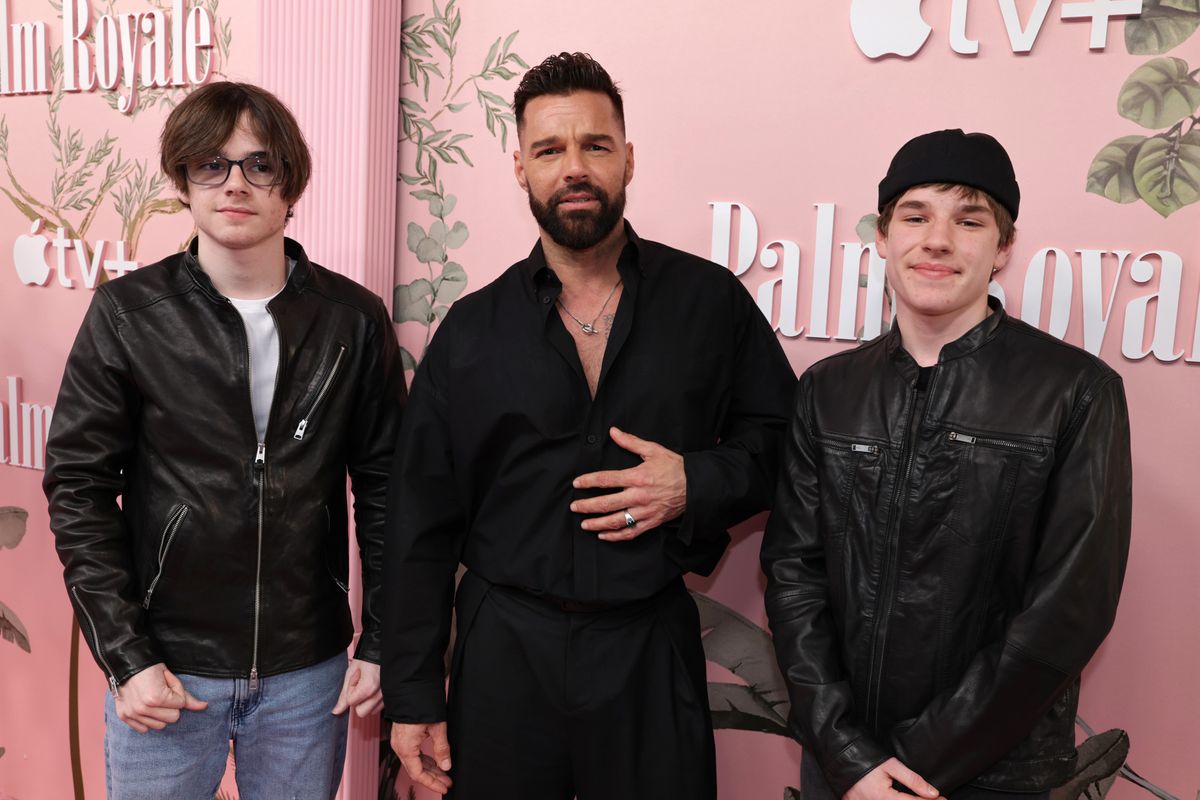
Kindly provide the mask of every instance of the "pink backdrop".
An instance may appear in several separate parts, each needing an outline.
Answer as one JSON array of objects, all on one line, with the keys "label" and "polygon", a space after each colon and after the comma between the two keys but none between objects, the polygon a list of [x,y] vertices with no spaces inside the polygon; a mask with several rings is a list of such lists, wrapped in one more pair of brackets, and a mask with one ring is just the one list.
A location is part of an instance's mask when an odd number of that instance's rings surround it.
[{"label": "pink backdrop", "polygon": [[[1200,787],[1195,760],[1200,693],[1192,673],[1200,648],[1195,632],[1200,589],[1190,573],[1200,560],[1200,514],[1191,491],[1200,436],[1196,403],[1200,358],[1194,338],[1200,283],[1200,204],[1186,205],[1165,218],[1142,200],[1123,205],[1084,191],[1094,156],[1118,137],[1166,132],[1169,124],[1147,128],[1121,115],[1117,100],[1131,74],[1156,58],[1180,59],[1188,65],[1167,105],[1191,98],[1185,76],[1200,67],[1200,33],[1184,38],[1162,54],[1127,52],[1124,20],[1109,22],[1107,48],[1089,51],[1090,22],[1061,20],[1064,3],[1052,3],[1031,53],[1013,54],[997,0],[969,3],[966,34],[981,43],[977,57],[951,51],[951,0],[883,4],[919,6],[933,31],[917,55],[871,60],[854,45],[849,2],[731,4],[713,0],[611,1],[600,6],[471,0],[450,6],[405,0],[405,57],[399,63],[409,124],[398,167],[415,182],[400,185],[395,274],[402,343],[418,358],[435,310],[490,280],[527,252],[537,234],[510,168],[516,130],[502,114],[523,66],[558,50],[589,50],[624,86],[629,133],[639,156],[627,214],[641,234],[706,256],[713,255],[714,203],[740,203],[756,217],[758,237],[742,279],[754,294],[787,268],[759,255],[770,240],[789,240],[799,246],[799,284],[794,294],[776,289],[771,319],[792,307],[803,334],[783,339],[796,370],[853,342],[811,337],[813,275],[822,263],[817,203],[834,207],[827,333],[838,331],[843,244],[857,242],[856,224],[874,208],[874,186],[895,148],[914,133],[950,126],[993,132],[1010,148],[1025,197],[1014,258],[998,280],[1013,314],[1021,314],[1028,266],[1042,248],[1059,247],[1071,262],[1068,342],[1084,343],[1083,250],[1101,250],[1102,298],[1116,291],[1100,354],[1125,376],[1132,416],[1135,466],[1135,530],[1126,591],[1114,631],[1086,673],[1081,714],[1094,728],[1125,727],[1132,738],[1129,765],[1170,795],[1191,798]],[[76,228],[88,217],[87,198],[101,198],[84,240],[108,259],[145,196],[116,209],[128,172],[103,197],[96,192],[118,150],[154,174],[155,140],[165,111],[144,88],[132,118],[112,109],[99,92],[65,95],[58,107],[56,140],[47,96],[0,96],[7,146],[0,195],[0,506],[27,509],[28,521],[0,510],[0,609],[12,638],[0,642],[0,798],[74,797],[69,741],[70,614],[47,525],[38,469],[12,465],[8,447],[15,435],[22,463],[21,404],[53,405],[64,359],[91,293],[85,286],[25,285],[16,273],[10,244],[30,233],[29,198],[52,205],[56,147],[76,128],[83,147],[66,171],[77,175],[93,144],[110,133],[116,140],[78,190],[60,192],[62,215]],[[377,220],[379,179],[393,167],[368,146],[388,139],[389,40],[363,42],[340,34],[384,29],[375,18],[332,2],[208,2],[229,40],[218,69],[227,76],[262,81],[292,103],[312,138],[323,191],[302,203],[294,230],[316,258],[386,292],[391,226]],[[797,781],[798,748],[777,735],[723,730],[717,733],[722,798],[778,797]],[[1177,322],[1159,342],[1176,361],[1122,356],[1123,327],[1138,299],[1159,291],[1160,258],[1134,269],[1133,261],[1150,250],[1174,253],[1182,263]],[[760,519],[744,526],[715,577],[692,585],[760,626],[764,622],[757,561]],[[99,702],[105,684],[85,651],[79,661],[81,766],[85,793],[103,795]],[[136,257],[144,263],[178,247],[191,232],[186,215],[155,215],[139,235]],[[62,43],[58,17],[49,0],[7,0],[8,22],[47,21],[51,51]],[[1145,0],[1169,34],[1200,13],[1194,0]],[[442,196],[412,197],[429,165],[435,159]],[[1177,168],[1194,186],[1200,171],[1190,138]],[[167,0],[115,0],[117,12],[173,7]],[[1049,268],[1041,327],[1049,327],[1054,268]],[[19,381],[16,433],[9,420],[11,378]],[[372,760],[371,731],[359,731],[355,750]],[[1036,0],[1010,4],[1024,22],[1042,3]],[[1118,781],[1113,797],[1146,796],[1130,782]],[[1148,330],[1172,305],[1150,303]],[[395,2],[372,0],[361,7],[394,12]],[[714,663],[710,680],[739,681]],[[346,796],[373,797],[369,779]],[[1134,330],[1135,345],[1151,346],[1152,333]],[[741,241],[735,229],[728,258],[733,267]],[[66,274],[81,283],[72,248]],[[1119,280],[1114,251],[1128,251]],[[417,118],[432,120],[419,136],[411,128]],[[1146,284],[1133,281],[1144,268],[1154,272]],[[90,0],[96,17],[110,4]],[[417,170],[418,137],[427,141]]]},{"label": "pink backdrop", "polygon": [[[977,0],[968,7],[966,34],[980,43],[978,56],[959,55],[950,49],[952,0],[883,0],[876,7],[919,6],[933,32],[916,56],[868,59],[850,34],[850,2],[737,4],[715,0],[647,3],[618,0],[584,9],[575,4],[458,2],[453,84],[419,67],[432,62],[448,78],[451,59],[428,30],[445,35],[442,4],[413,0],[404,6],[409,36],[402,68],[409,120],[433,118],[432,127],[410,137],[401,148],[401,172],[416,177],[417,140],[448,129],[440,145],[457,136],[473,167],[455,152],[439,156],[438,177],[457,202],[442,222],[467,228],[466,242],[451,242],[445,258],[464,269],[468,292],[485,284],[527,253],[537,234],[522,193],[512,176],[513,125],[508,123],[506,149],[487,125],[488,92],[508,101],[523,69],[512,61],[498,65],[507,49],[532,65],[552,52],[583,50],[599,59],[624,89],[628,135],[638,159],[626,214],[641,234],[705,256],[713,255],[714,203],[737,202],[751,208],[759,226],[756,255],[772,240],[791,240],[801,250],[796,321],[805,331],[782,341],[796,371],[853,342],[811,338],[814,264],[820,264],[816,204],[835,205],[827,333],[838,332],[843,242],[857,243],[856,224],[874,209],[876,185],[897,147],[914,134],[945,127],[991,131],[1009,148],[1024,192],[1016,248],[1009,267],[997,277],[1011,313],[1021,315],[1027,267],[1042,248],[1058,247],[1071,258],[1068,342],[1083,344],[1082,249],[1102,250],[1103,298],[1117,286],[1101,354],[1126,380],[1132,417],[1135,467],[1134,541],[1124,597],[1114,630],[1086,673],[1080,716],[1096,729],[1126,728],[1133,744],[1128,764],[1169,794],[1191,798],[1200,787],[1195,758],[1200,697],[1193,671],[1200,649],[1194,621],[1200,610],[1200,586],[1190,575],[1200,558],[1200,517],[1192,490],[1200,442],[1200,351],[1193,341],[1200,284],[1200,204],[1187,205],[1164,218],[1143,201],[1121,205],[1085,190],[1090,164],[1102,148],[1117,137],[1158,133],[1118,114],[1118,96],[1129,75],[1156,57],[1178,58],[1200,68],[1200,33],[1160,56],[1126,52],[1124,19],[1109,22],[1107,49],[1089,50],[1091,22],[1060,19],[1064,3],[1052,3],[1031,53],[1017,55],[1009,43],[999,2]],[[1172,362],[1121,355],[1122,329],[1130,302],[1158,291],[1159,259],[1147,258],[1155,276],[1144,286],[1130,279],[1132,261],[1150,250],[1174,252],[1184,261],[1177,324],[1170,337],[1184,356]],[[721,797],[777,798],[797,782],[798,747],[775,735],[723,730],[717,733]],[[758,624],[764,623],[757,557],[762,518],[744,526],[715,576],[691,585]],[[419,237],[401,249],[398,306],[409,309],[400,340],[417,356],[426,336],[415,279],[459,278],[457,269],[418,260]],[[407,194],[430,188],[413,184],[401,196],[400,220],[430,235],[436,222],[427,200]],[[770,270],[758,256],[740,277],[752,293],[784,271],[783,259]],[[1041,327],[1048,328],[1055,271],[1050,257]],[[1146,795],[1124,779],[1111,790],[1118,799]],[[1175,0],[1172,12],[1200,22],[1200,8]],[[1013,4],[1024,26],[1039,3],[1024,0]],[[1116,250],[1132,251],[1118,280]],[[722,668],[710,664],[710,681],[732,680]],[[1194,187],[1200,167],[1194,150],[1189,162]],[[776,288],[772,318],[779,323],[780,290]],[[730,250],[736,255],[739,239],[735,223]],[[1150,303],[1150,330],[1158,303]]]}]

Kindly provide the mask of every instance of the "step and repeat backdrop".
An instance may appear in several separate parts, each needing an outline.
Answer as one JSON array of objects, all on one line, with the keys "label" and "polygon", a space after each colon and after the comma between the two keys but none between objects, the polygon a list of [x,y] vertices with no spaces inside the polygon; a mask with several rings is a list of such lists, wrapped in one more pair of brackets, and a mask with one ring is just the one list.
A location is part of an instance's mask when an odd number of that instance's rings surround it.
[{"label": "step and repeat backdrop", "polygon": [[[713,259],[737,274],[774,326],[795,369],[885,331],[891,317],[882,263],[873,249],[875,187],[896,148],[914,134],[949,127],[988,131],[1006,144],[1024,195],[1014,256],[991,287],[1011,313],[1103,358],[1124,376],[1132,419],[1135,475],[1134,539],[1124,597],[1114,630],[1085,674],[1078,732],[1128,731],[1125,766],[1095,789],[1120,800],[1194,798],[1200,789],[1196,618],[1200,611],[1200,512],[1194,487],[1200,446],[1200,8],[1199,0],[841,0],[825,3],[612,0],[599,6],[519,0],[404,0],[394,96],[398,130],[393,311],[409,366],[416,366],[447,307],[527,254],[538,233],[512,172],[517,133],[508,103],[522,71],[554,52],[584,50],[604,64],[624,90],[628,134],[638,156],[626,214],[640,234]],[[0,0],[0,800],[104,796],[101,702],[106,683],[80,639],[63,589],[41,489],[45,442],[65,358],[96,286],[181,248],[192,235],[192,222],[157,169],[157,134],[169,108],[196,85],[218,79],[261,80],[260,46],[288,4],[223,0]],[[738,528],[733,545],[713,577],[691,581],[704,616],[722,798],[781,798],[798,785],[799,747],[785,735],[786,706],[766,635],[757,554],[764,517]],[[318,62],[333,97],[377,62],[329,54],[320,38],[295,44],[295,58]],[[380,775],[345,796],[410,796],[385,748],[365,745]],[[316,141],[317,178],[328,188],[361,164]],[[1091,744],[1116,769],[1125,747],[1110,736]],[[345,14],[341,3],[304,0],[309,11]],[[303,201],[294,233],[305,241]]]},{"label": "step and repeat backdrop", "polygon": [[[881,261],[872,249],[876,187],[896,149],[914,134],[951,127],[990,132],[1006,145],[1014,160],[1023,195],[1015,253],[992,287],[1010,313],[1102,357],[1125,378],[1132,415],[1135,479],[1133,547],[1124,597],[1115,628],[1085,674],[1079,732],[1125,729],[1131,742],[1126,773],[1102,787],[1123,800],[1156,795],[1192,799],[1200,788],[1196,627],[1200,590],[1191,573],[1200,556],[1200,517],[1194,486],[1200,446],[1200,49],[1200,8],[1194,0],[1059,2],[1040,0],[843,0],[822,3],[615,0],[596,6],[516,0],[504,3],[414,1],[405,3],[402,59],[400,267],[394,301],[403,344],[416,362],[449,303],[486,284],[529,251],[538,233],[512,171],[516,132],[508,104],[524,68],[560,51],[589,51],[624,89],[627,131],[637,159],[626,215],[640,234],[712,259],[736,272],[774,326],[796,370],[880,333],[891,321]],[[722,798],[781,798],[798,784],[799,749],[783,733],[786,710],[765,634],[757,553],[764,517],[743,526],[713,579],[693,580],[705,620]],[[1090,744],[1113,769],[1120,763],[1121,743],[1111,735]]]}]

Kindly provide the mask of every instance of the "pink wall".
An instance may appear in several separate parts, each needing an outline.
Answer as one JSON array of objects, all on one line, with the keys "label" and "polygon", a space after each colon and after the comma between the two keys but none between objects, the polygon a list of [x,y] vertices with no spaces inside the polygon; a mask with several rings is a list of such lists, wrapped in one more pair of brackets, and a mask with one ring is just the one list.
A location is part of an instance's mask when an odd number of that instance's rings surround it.
[{"label": "pink wall", "polygon": [[[856,242],[858,219],[874,210],[875,187],[895,149],[912,135],[948,126],[989,131],[1006,144],[1014,159],[1024,195],[1014,259],[998,279],[1010,312],[1020,316],[1028,265],[1042,248],[1059,247],[1071,258],[1068,342],[1084,342],[1081,250],[1102,250],[1103,297],[1116,285],[1111,318],[1099,352],[1125,377],[1132,415],[1135,467],[1134,541],[1124,598],[1115,629],[1085,674],[1081,716],[1095,728],[1125,727],[1133,740],[1129,764],[1176,797],[1193,797],[1200,787],[1195,758],[1200,697],[1193,672],[1200,648],[1195,632],[1200,587],[1189,575],[1200,558],[1200,515],[1191,489],[1200,442],[1200,345],[1193,342],[1200,289],[1200,202],[1163,217],[1144,202],[1121,205],[1084,191],[1089,167],[1101,148],[1121,136],[1156,133],[1118,115],[1117,96],[1129,75],[1156,56],[1126,52],[1123,19],[1109,22],[1107,49],[1089,51],[1090,21],[1060,19],[1063,3],[1052,3],[1030,54],[1012,52],[998,2],[971,2],[965,34],[981,43],[976,57],[954,53],[950,45],[952,0],[885,0],[876,7],[919,6],[933,32],[917,55],[870,60],[856,47],[849,24],[851,3],[610,2],[598,7],[518,1],[503,4],[462,2],[453,87],[444,100],[446,81],[432,75],[428,102],[421,84],[404,86],[403,97],[420,105],[427,119],[452,101],[469,105],[440,113],[434,125],[474,137],[459,141],[474,165],[441,163],[440,178],[458,202],[444,224],[465,224],[470,237],[448,257],[466,270],[467,291],[479,288],[529,251],[537,232],[512,173],[513,130],[504,149],[488,129],[474,86],[510,100],[516,81],[499,75],[458,87],[482,68],[492,42],[519,30],[509,49],[531,64],[560,50],[583,50],[597,56],[624,88],[628,134],[638,154],[627,214],[639,233],[705,256],[712,254],[713,202],[738,202],[750,207],[758,222],[758,251],[775,238],[791,240],[801,248],[797,322],[805,332],[782,340],[796,370],[853,343],[811,337],[811,297],[818,233],[816,204],[834,204],[832,276],[827,307],[829,335],[838,330],[843,242]],[[1177,324],[1169,334],[1182,357],[1172,361],[1122,356],[1122,329],[1131,303],[1158,290],[1159,259],[1148,258],[1153,278],[1143,286],[1130,279],[1132,261],[1148,251],[1171,251],[1183,261]],[[722,798],[777,797],[797,782],[798,747],[766,734],[719,731],[718,752]],[[760,624],[764,621],[757,556],[762,519],[745,526],[715,577],[693,586]],[[430,208],[406,193],[401,196],[400,223],[432,227]],[[399,280],[430,279],[430,266],[402,247]],[[741,278],[752,293],[781,272],[755,258]],[[1200,69],[1200,33],[1165,54]],[[427,329],[417,321],[401,325],[401,343],[419,354]],[[430,2],[406,2],[405,17],[424,14],[417,26],[430,23]],[[410,140],[401,149],[401,171],[413,175],[417,148]],[[435,47],[419,61],[433,62],[446,74],[449,58]],[[1114,798],[1146,796],[1127,781],[1117,781]],[[1023,25],[1039,3],[1015,3]],[[1118,280],[1116,250],[1132,251]],[[1047,296],[1040,327],[1049,327],[1051,303]],[[713,665],[710,680],[730,679]],[[1194,149],[1187,168],[1200,174]],[[780,321],[778,289],[772,321]],[[1054,267],[1044,281],[1049,295]]]},{"label": "pink wall", "polygon": [[[0,427],[0,601],[0,611],[17,632],[0,649],[0,798],[103,796],[102,702],[106,686],[85,647],[78,660],[78,711],[70,712],[71,619],[41,492],[41,446],[30,442],[30,468],[22,467],[21,403],[53,406],[64,361],[92,293],[81,278],[73,248],[65,251],[72,288],[60,285],[57,268],[39,285],[28,285],[19,277],[10,247],[31,228],[22,206],[45,205],[48,218],[82,229],[93,197],[99,200],[82,239],[104,259],[116,257],[115,240],[125,238],[130,258],[134,244],[126,232],[141,203],[121,208],[116,199],[125,189],[129,161],[142,161],[147,177],[157,177],[157,138],[171,98],[181,98],[187,87],[165,93],[140,88],[132,116],[112,109],[100,92],[65,93],[57,103],[58,140],[47,128],[55,95],[0,96],[0,110],[7,132],[7,169],[0,174],[0,263]],[[314,151],[314,187],[299,204],[289,234],[302,240],[313,258],[388,296],[394,273],[395,166],[399,3],[386,0],[331,6],[318,0],[246,2],[187,0],[180,5],[209,7],[216,21],[213,40],[219,53],[214,77],[257,82],[278,93],[295,111]],[[353,722],[344,796],[369,797],[375,795],[378,769],[378,717]],[[137,238],[136,258],[144,265],[178,249],[191,236],[191,219],[185,212],[151,216]],[[63,42],[63,21],[48,0],[7,0],[9,23],[44,22],[51,53]],[[53,201],[56,143],[65,141],[77,129],[83,149],[64,171],[81,178],[79,199],[67,190]],[[116,0],[117,14],[164,9],[171,18],[176,3],[156,0]],[[8,456],[15,430],[8,418],[10,377],[17,382],[17,467]],[[92,144],[112,135],[112,152],[97,152],[90,179],[83,175]],[[174,197],[168,186],[149,190],[150,209]],[[71,763],[72,719],[78,723],[78,770]],[[99,192],[107,167],[121,175],[107,193]],[[111,4],[92,1],[88,6],[97,21]],[[45,263],[55,268],[56,250],[45,247]],[[28,518],[5,511],[11,507],[28,510]],[[0,66],[12,79],[11,64]]]}]

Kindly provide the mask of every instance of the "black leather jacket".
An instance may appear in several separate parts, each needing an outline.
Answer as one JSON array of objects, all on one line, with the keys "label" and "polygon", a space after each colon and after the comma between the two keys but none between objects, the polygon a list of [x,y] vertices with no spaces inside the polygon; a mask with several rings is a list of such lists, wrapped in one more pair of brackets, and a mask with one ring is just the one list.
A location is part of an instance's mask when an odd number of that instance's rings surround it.
[{"label": "black leather jacket", "polygon": [[946,795],[964,784],[1014,791],[1042,791],[1060,784],[1072,774],[1076,756],[1073,729],[1081,671],[1112,626],[1124,572],[1130,532],[1131,474],[1127,412],[1121,378],[1097,358],[1011,318],[993,301],[992,315],[942,351],[924,396],[917,394],[918,365],[900,346],[899,331],[817,363],[801,378],[776,501],[763,543],[762,564],[768,578],[766,604],[779,662],[790,687],[792,732],[817,759],[838,796],[893,754]]},{"label": "black leather jacket", "polygon": [[160,660],[177,672],[218,677],[272,675],[315,664],[346,648],[354,632],[348,603],[347,470],[351,478],[363,580],[363,632],[355,656],[379,661],[378,600],[387,476],[406,394],[393,325],[380,299],[356,283],[310,262],[299,245],[286,239],[286,254],[296,262],[285,288],[268,305],[280,337],[280,364],[265,443],[258,443],[250,402],[248,342],[241,317],[200,268],[192,249],[98,287],[67,362],[48,442],[44,487],[65,580],[82,632],[114,690],[131,675]]}]

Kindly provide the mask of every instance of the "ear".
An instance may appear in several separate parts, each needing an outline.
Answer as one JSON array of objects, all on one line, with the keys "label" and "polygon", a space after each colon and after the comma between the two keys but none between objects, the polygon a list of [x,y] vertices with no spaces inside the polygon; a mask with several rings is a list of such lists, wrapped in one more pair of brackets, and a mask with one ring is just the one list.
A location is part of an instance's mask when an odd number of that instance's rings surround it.
[{"label": "ear", "polygon": [[624,180],[624,185],[628,186],[632,180],[634,175],[635,162],[634,147],[632,143],[626,142],[626,160]]},{"label": "ear", "polygon": [[1004,267],[1008,263],[1016,238],[1014,231],[1014,236],[1010,242],[1002,248],[998,249],[993,265],[993,272],[998,271]]},{"label": "ear", "polygon": [[175,194],[176,192],[176,197],[182,205],[190,210],[190,202],[189,195],[186,188],[180,188],[176,187]]},{"label": "ear", "polygon": [[888,258],[887,253],[887,239],[885,235],[878,226],[878,219],[876,225],[876,231],[875,238],[876,250],[880,257],[886,260]]},{"label": "ear", "polygon": [[521,188],[527,192],[529,191],[528,180],[524,168],[521,150],[519,148],[513,151],[514,171],[516,179]]}]

